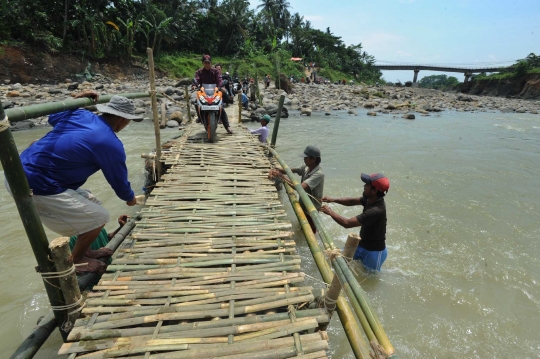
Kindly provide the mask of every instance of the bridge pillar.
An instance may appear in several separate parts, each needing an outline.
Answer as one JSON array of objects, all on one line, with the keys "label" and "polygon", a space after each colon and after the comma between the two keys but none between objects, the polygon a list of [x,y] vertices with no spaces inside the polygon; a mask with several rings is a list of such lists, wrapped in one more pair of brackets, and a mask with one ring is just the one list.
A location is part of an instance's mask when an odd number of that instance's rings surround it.
[{"label": "bridge pillar", "polygon": [[413,83],[416,83],[417,81],[418,74],[420,70],[416,69],[415,68],[414,73]]},{"label": "bridge pillar", "polygon": [[464,83],[468,83],[470,78],[472,75],[472,73],[466,73],[464,74],[465,78]]}]

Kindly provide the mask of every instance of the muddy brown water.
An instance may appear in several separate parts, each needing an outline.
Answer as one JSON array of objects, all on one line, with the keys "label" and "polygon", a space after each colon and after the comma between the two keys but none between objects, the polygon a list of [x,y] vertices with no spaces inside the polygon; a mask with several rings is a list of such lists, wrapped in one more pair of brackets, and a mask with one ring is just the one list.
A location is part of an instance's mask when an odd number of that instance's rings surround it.
[{"label": "muddy brown water", "polygon": [[[392,183],[387,199],[388,217],[387,243],[389,255],[381,274],[369,277],[360,272],[359,279],[400,358],[539,358],[540,348],[540,243],[539,213],[540,209],[540,116],[521,114],[443,112],[440,116],[422,117],[409,121],[387,115],[373,118],[362,114],[356,117],[343,113],[330,117],[314,114],[310,117],[298,117],[291,113],[291,118],[282,120],[276,148],[291,167],[300,164],[299,154],[308,143],[321,147],[325,175],[325,194],[332,196],[360,196],[362,189],[359,173],[384,172]],[[47,300],[40,278],[34,271],[35,261],[12,199],[1,186],[0,191],[1,224],[0,260],[0,352],[9,355],[22,341],[34,326],[38,318],[48,312]],[[139,155],[153,147],[153,131],[150,123],[131,124],[120,136],[126,148],[130,180],[138,195],[143,184],[143,163]],[[93,191],[109,210],[113,219],[121,213],[132,214],[134,210],[116,197],[99,172],[83,186]],[[332,358],[353,358],[336,315],[329,328]],[[296,237],[305,272],[316,279],[308,279],[309,284],[317,287],[321,285],[316,267],[307,246],[300,235]],[[339,245],[343,244],[349,230],[342,229],[328,217],[323,217],[326,227]],[[48,131],[41,129],[13,134],[20,149]],[[61,342],[56,332],[37,357],[55,358]],[[360,208],[331,206],[345,216],[355,216]],[[164,140],[177,134],[178,130],[167,130],[161,135]],[[106,228],[112,230],[117,226],[112,220]],[[290,211],[295,230],[300,228]],[[50,239],[56,236],[47,232]]]}]

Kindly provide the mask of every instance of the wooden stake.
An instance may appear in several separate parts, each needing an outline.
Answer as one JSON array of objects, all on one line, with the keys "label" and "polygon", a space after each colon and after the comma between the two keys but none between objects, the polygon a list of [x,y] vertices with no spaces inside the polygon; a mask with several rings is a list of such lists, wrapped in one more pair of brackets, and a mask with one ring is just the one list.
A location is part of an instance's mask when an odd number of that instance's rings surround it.
[{"label": "wooden stake", "polygon": [[153,118],[155,134],[156,146],[156,159],[157,181],[158,182],[160,181],[162,173],[161,152],[161,144],[159,123],[157,107],[157,100],[155,82],[154,62],[153,57],[153,51],[151,48],[147,48],[148,60],[150,87],[152,106]]},{"label": "wooden stake", "polygon": [[69,246],[69,237],[60,237],[52,240],[49,246],[51,253],[51,257],[55,264],[56,270],[58,272],[66,272],[73,268],[71,274],[59,278],[60,285],[65,301],[65,305],[71,305],[78,302],[80,303],[78,304],[68,310],[67,322],[59,324],[61,330],[67,332],[71,331],[73,325],[79,316],[82,303],[81,298],[81,294],[78,283],[76,274],[73,265],[73,260]]},{"label": "wooden stake", "polygon": [[[337,275],[335,275],[324,299],[325,308],[327,309],[330,316],[332,315],[336,307],[336,303],[342,288],[342,285]],[[349,234],[343,252],[343,256],[348,260],[352,260],[357,247],[360,240],[359,236],[355,234]]]},{"label": "wooden stake", "polygon": [[239,92],[238,97],[238,121],[241,125],[242,121],[242,92]]},{"label": "wooden stake", "polygon": [[160,108],[161,112],[161,118],[160,129],[164,129],[166,126],[167,119],[166,112],[166,105],[164,101],[162,101],[161,104]]},{"label": "wooden stake", "polygon": [[190,97],[189,93],[188,86],[185,86],[184,90],[185,90],[186,107],[187,109],[188,123],[190,123],[192,122],[191,109]]}]

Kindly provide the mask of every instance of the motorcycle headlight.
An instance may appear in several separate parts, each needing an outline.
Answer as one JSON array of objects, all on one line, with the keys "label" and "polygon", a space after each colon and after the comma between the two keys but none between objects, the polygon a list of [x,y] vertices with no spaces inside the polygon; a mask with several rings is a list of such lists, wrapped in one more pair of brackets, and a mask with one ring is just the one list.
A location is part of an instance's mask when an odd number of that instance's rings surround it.
[{"label": "motorcycle headlight", "polygon": [[199,101],[204,104],[208,103],[207,102],[204,96],[200,95],[202,96],[199,96]]}]

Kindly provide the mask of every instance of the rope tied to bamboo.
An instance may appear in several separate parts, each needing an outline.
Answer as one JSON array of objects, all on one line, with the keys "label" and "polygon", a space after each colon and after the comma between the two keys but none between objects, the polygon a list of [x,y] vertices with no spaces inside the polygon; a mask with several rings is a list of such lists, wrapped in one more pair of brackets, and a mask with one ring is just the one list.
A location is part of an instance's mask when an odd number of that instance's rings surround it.
[{"label": "rope tied to bamboo", "polygon": [[[74,263],[74,265],[66,270],[57,272],[43,272],[39,274],[45,279],[58,278],[66,277],[70,275],[75,272],[75,268],[76,266]],[[87,263],[85,263],[81,265],[85,265]]]},{"label": "rope tied to bamboo", "polygon": [[[84,298],[81,294],[81,297],[75,302],[70,304],[57,306],[51,305],[51,309],[54,311],[58,311],[67,310],[74,308],[75,308],[81,304],[84,299]],[[83,306],[82,306],[74,311],[68,313],[68,315],[73,314],[82,310]]]},{"label": "rope tied to bamboo", "polygon": [[10,128],[10,123],[6,114],[4,118],[1,122],[0,120],[0,132],[2,132]]},{"label": "rope tied to bamboo", "polygon": [[340,249],[332,249],[330,250],[324,250],[323,252],[326,257],[330,262],[330,263],[338,257],[343,257],[347,259],[350,259],[345,257],[344,257]]}]

